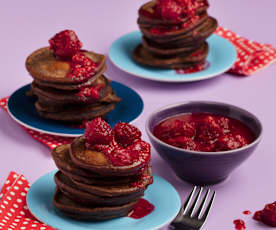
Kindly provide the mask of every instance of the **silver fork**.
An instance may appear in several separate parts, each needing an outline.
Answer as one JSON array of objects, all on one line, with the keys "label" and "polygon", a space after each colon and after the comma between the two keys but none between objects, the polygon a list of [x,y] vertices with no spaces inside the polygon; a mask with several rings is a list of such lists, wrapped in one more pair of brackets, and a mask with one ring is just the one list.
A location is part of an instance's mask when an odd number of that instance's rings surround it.
[{"label": "silver fork", "polygon": [[215,198],[216,194],[216,192],[214,191],[210,200],[207,207],[203,213],[204,208],[208,197],[210,192],[210,189],[207,190],[203,199],[199,207],[196,212],[196,207],[203,189],[201,186],[200,188],[193,203],[189,209],[189,207],[197,187],[195,186],[186,200],[184,204],[181,208],[178,214],[175,219],[171,222],[170,227],[170,229],[179,230],[200,230],[203,226],[207,218]]}]

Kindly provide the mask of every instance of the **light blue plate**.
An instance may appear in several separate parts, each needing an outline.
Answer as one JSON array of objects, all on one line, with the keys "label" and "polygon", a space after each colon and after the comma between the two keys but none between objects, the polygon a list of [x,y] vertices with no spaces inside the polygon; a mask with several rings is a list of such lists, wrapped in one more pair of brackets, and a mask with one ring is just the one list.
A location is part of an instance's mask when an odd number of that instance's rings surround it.
[{"label": "light blue plate", "polygon": [[174,187],[161,177],[154,175],[154,183],[146,190],[144,198],[154,205],[155,209],[152,213],[145,217],[140,219],[134,219],[126,217],[100,222],[80,221],[68,218],[63,215],[53,206],[52,201],[55,189],[55,185],[53,177],[56,171],[53,171],[39,178],[31,187],[27,195],[27,204],[32,214],[38,219],[44,223],[58,229],[63,230],[109,230],[107,229],[116,230],[148,230],[157,229],[170,222],[177,214],[180,208],[181,202],[178,194]]},{"label": "light blue plate", "polygon": [[137,76],[143,78],[156,81],[173,82],[186,82],[197,81],[206,79],[214,77],[221,74],[225,72],[232,66],[235,61],[237,56],[235,48],[232,43],[225,39],[221,37],[214,34],[210,36],[207,40],[209,47],[209,53],[207,59],[210,65],[209,67],[202,71],[194,73],[186,74],[176,74],[175,70],[164,69],[148,67],[139,64],[134,61],[132,57],[132,53],[134,49],[137,45],[141,43],[141,31],[137,31],[125,35],[114,41],[111,46],[109,50],[109,57],[113,64],[122,70],[126,72]]},{"label": "light blue plate", "polygon": [[[31,129],[41,132],[55,135],[76,137],[75,136],[83,135],[84,129],[70,127],[70,126],[61,122],[45,119],[39,116],[36,110],[34,105],[35,99],[30,97],[26,96],[26,92],[30,89],[30,84],[29,84],[22,87],[13,93],[10,97],[8,101],[8,111],[12,118],[19,123],[24,126]],[[107,119],[108,123],[113,126],[120,121],[125,122],[130,122],[134,120],[142,113],[143,109],[143,102],[140,96],[132,89],[116,81],[112,81],[111,86],[119,97],[123,100],[117,104],[114,110],[107,114]]]}]

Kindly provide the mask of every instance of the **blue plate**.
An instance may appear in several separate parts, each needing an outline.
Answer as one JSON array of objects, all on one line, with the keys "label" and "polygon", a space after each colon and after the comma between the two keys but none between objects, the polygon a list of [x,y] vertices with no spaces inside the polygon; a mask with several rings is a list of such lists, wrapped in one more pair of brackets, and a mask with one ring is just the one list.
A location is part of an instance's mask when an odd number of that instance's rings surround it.
[{"label": "blue plate", "polygon": [[31,212],[37,219],[50,226],[62,230],[105,230],[109,229],[116,230],[148,230],[157,229],[169,222],[176,216],[180,208],[181,202],[178,194],[174,187],[161,177],[154,175],[154,183],[146,190],[144,198],[154,205],[155,209],[152,213],[145,217],[140,219],[134,219],[126,217],[100,222],[80,221],[68,218],[63,215],[53,206],[52,201],[55,189],[55,185],[53,177],[56,171],[53,171],[39,178],[30,188],[27,195],[27,204]]},{"label": "blue plate", "polygon": [[[13,93],[10,97],[8,101],[8,111],[12,118],[19,123],[24,126],[31,129],[41,132],[55,135],[76,137],[75,136],[83,135],[84,129],[77,128],[73,128],[68,125],[61,122],[45,119],[39,116],[35,108],[34,103],[35,99],[30,97],[26,96],[26,92],[30,89],[30,83],[29,85],[24,86]],[[142,113],[143,109],[143,102],[141,98],[135,91],[128,87],[116,81],[112,81],[111,86],[119,97],[123,100],[117,104],[114,110],[107,114],[107,119],[108,123],[113,126],[120,121],[129,123],[138,117]]]},{"label": "blue plate", "polygon": [[125,35],[114,41],[111,46],[109,50],[109,57],[113,64],[122,70],[126,72],[137,76],[143,78],[156,81],[173,82],[186,82],[197,81],[206,79],[214,77],[221,74],[225,72],[232,66],[235,61],[237,56],[235,48],[232,43],[225,39],[219,36],[214,34],[210,36],[207,40],[209,47],[209,53],[207,59],[209,67],[199,72],[187,74],[176,74],[175,70],[163,69],[143,66],[135,62],[132,57],[132,53],[134,49],[137,45],[141,43],[141,31],[137,31]]}]

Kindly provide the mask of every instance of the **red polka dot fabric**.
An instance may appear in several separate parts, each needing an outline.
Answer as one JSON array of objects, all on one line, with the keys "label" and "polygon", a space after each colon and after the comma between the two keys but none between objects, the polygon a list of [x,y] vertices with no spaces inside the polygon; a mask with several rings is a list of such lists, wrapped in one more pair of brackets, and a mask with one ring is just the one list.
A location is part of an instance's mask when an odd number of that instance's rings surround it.
[{"label": "red polka dot fabric", "polygon": [[[43,133],[29,129],[23,126],[21,127],[26,130],[26,131],[31,137],[47,146],[51,149],[52,149],[58,146],[58,145],[72,143],[70,142],[74,139],[69,137],[64,137],[53,135],[51,135]],[[6,98],[0,99],[0,105],[6,112],[7,110],[7,105],[8,97],[4,97]]]},{"label": "red polka dot fabric", "polygon": [[275,48],[268,44],[264,44],[253,41],[240,36],[229,30],[219,26],[215,32],[216,34],[225,38],[231,42],[235,47],[237,51],[237,59],[236,61],[229,71],[230,73],[242,75],[250,75],[266,67],[276,61],[276,48]]},{"label": "red polka dot fabric", "polygon": [[32,215],[28,209],[26,202],[26,197],[29,187],[30,187],[28,182],[23,175],[15,173],[16,172],[11,172],[5,182],[0,193],[0,229],[7,230],[54,230],[54,229],[40,222],[34,217]]}]

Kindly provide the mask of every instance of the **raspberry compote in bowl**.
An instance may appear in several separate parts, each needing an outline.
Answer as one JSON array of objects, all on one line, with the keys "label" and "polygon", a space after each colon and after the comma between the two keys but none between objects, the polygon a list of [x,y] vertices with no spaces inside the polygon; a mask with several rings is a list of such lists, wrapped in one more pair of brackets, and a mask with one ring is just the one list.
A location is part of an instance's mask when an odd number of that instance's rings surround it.
[{"label": "raspberry compote in bowl", "polygon": [[187,182],[198,185],[214,184],[223,181],[228,177],[230,173],[246,160],[253,152],[259,143],[261,139],[263,129],[260,120],[253,114],[241,108],[226,103],[207,101],[188,101],[166,106],[152,113],[146,123],[146,131],[153,146],[160,155],[170,166],[179,178]]}]

